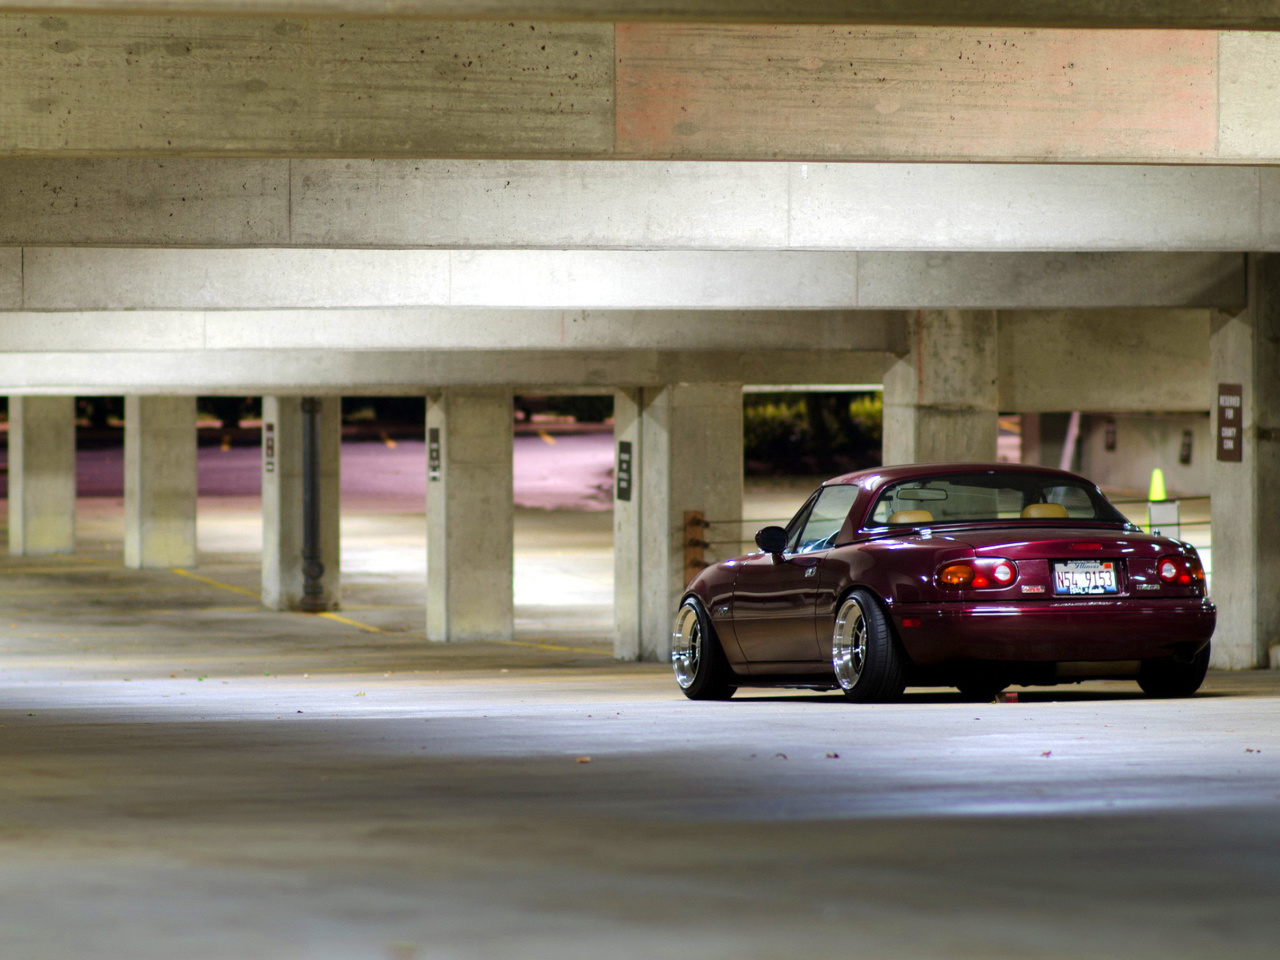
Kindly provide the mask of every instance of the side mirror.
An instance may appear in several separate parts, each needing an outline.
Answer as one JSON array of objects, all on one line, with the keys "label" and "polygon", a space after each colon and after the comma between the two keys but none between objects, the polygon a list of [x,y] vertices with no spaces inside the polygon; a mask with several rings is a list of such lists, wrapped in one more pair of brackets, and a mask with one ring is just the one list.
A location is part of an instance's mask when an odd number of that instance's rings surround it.
[{"label": "side mirror", "polygon": [[788,538],[785,528],[778,526],[769,526],[759,530],[755,536],[755,543],[762,551],[775,555],[782,554],[786,549]]}]

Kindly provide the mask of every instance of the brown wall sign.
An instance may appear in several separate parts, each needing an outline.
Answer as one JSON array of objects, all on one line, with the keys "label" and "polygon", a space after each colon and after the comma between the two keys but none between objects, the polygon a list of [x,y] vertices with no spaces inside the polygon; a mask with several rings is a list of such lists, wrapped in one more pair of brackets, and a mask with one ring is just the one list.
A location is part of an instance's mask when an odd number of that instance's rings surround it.
[{"label": "brown wall sign", "polygon": [[1241,462],[1243,449],[1242,384],[1219,384],[1217,392],[1217,457],[1218,461]]}]

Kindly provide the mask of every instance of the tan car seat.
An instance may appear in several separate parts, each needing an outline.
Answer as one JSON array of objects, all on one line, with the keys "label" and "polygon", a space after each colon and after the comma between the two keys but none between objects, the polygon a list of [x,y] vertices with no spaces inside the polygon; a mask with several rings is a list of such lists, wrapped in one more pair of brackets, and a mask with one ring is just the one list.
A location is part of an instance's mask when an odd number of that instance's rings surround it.
[{"label": "tan car seat", "polygon": [[888,524],[915,524],[932,522],[934,520],[933,516],[929,511],[917,509],[915,510],[903,510],[895,512],[888,519]]},{"label": "tan car seat", "polygon": [[1063,519],[1068,517],[1067,509],[1062,504],[1052,503],[1036,503],[1025,506],[1021,512],[1021,518],[1048,519],[1052,518]]}]

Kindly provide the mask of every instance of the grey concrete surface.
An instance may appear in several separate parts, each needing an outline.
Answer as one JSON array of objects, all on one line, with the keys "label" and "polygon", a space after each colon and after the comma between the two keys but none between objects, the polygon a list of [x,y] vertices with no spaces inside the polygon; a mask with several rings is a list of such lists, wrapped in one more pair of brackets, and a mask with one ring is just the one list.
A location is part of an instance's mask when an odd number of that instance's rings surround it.
[{"label": "grey concrete surface", "polygon": [[1118,165],[725,162],[454,160],[58,159],[0,159],[0,243],[30,246],[136,246],[535,249],[839,250],[966,251],[1254,251],[1280,248],[1280,170],[1271,167]]},{"label": "grey concrete surface", "polygon": [[[749,694],[722,705],[685,702],[663,667],[610,660],[608,614],[593,627],[581,590],[609,539],[608,513],[517,512],[517,626],[515,643],[428,645],[421,634],[421,601],[397,561],[420,538],[394,504],[344,503],[344,619],[260,611],[255,592],[254,498],[202,499],[199,576],[119,567],[120,507],[111,499],[81,501],[76,557],[0,559],[0,955],[17,960],[89,958],[588,958],[977,957],[1274,957],[1280,928],[1280,672],[1212,673],[1204,693],[1189,701],[1149,701],[1119,682],[1020,691],[1021,703],[969,704],[947,693],[912,689],[900,705],[859,707],[817,694]],[[776,481],[756,490],[748,509],[775,512],[796,494]],[[539,612],[519,596],[522,562],[542,572]]]},{"label": "grey concrete surface", "polygon": [[[12,311],[9,326],[46,325],[48,312],[69,313],[56,345],[16,330],[9,338],[18,348],[52,350],[103,349],[98,312],[147,311],[145,326],[126,327],[119,335],[142,338],[139,349],[189,349],[354,346],[350,333],[333,324],[307,334],[309,309],[389,308],[378,323],[421,324],[425,329],[383,333],[366,346],[478,348],[492,344],[464,326],[491,319],[491,314],[468,314],[467,309],[624,311],[570,337],[578,348],[644,346],[612,331],[635,324],[625,311],[875,310],[943,308],[1237,307],[1245,303],[1244,260],[1239,253],[1007,253],[606,250],[376,250],[22,247],[20,299],[0,304]],[[562,345],[561,331],[534,329],[512,344],[528,348]],[[269,310],[269,326],[256,330],[252,311]],[[403,307],[452,307],[456,310],[404,314]]]}]

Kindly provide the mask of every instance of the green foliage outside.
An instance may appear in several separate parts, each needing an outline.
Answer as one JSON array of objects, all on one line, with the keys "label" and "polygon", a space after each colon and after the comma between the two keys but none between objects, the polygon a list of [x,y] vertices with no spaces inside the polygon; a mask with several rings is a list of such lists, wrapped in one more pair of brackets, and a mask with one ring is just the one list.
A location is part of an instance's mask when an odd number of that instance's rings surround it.
[{"label": "green foliage outside", "polygon": [[749,394],[744,399],[744,460],[748,473],[823,473],[844,471],[879,465],[882,430],[882,399],[879,393],[803,393]]}]

